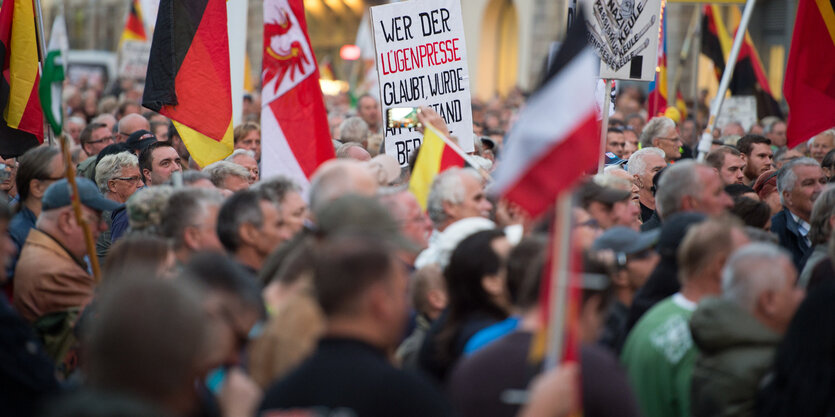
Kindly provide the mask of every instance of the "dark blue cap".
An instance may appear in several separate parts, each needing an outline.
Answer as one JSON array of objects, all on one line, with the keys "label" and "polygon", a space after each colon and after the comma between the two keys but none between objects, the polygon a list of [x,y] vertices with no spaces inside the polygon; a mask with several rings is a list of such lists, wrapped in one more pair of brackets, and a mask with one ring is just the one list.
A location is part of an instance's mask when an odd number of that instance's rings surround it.
[{"label": "dark blue cap", "polygon": [[[101,211],[112,211],[121,206],[121,204],[103,197],[93,182],[86,178],[76,177],[76,182],[80,199],[82,204],[94,210]],[[65,207],[71,205],[70,188],[67,179],[62,179],[50,185],[47,189],[42,199],[42,210],[45,211]]]}]

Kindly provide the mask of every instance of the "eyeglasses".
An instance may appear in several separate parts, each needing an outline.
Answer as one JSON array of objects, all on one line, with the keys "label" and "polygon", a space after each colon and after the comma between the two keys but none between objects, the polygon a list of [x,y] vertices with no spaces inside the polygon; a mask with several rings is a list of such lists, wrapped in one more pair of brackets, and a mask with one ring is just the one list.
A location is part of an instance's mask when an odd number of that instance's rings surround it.
[{"label": "eyeglasses", "polygon": [[675,137],[657,137],[657,139],[667,140],[675,142],[680,142],[681,140],[681,138],[677,136]]},{"label": "eyeglasses", "polygon": [[114,141],[115,138],[113,136],[109,136],[98,140],[89,140],[84,143],[91,144],[96,144],[106,142],[110,142]]},{"label": "eyeglasses", "polygon": [[143,177],[139,176],[135,176],[133,177],[116,177],[111,179],[114,180],[119,180],[124,181],[135,184],[141,182]]}]

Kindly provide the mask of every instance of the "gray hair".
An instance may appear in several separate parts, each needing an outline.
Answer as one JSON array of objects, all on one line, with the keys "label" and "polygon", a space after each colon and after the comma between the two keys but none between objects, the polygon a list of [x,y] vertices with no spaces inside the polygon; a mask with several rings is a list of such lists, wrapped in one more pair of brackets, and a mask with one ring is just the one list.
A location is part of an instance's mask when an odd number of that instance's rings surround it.
[{"label": "gray hair", "polygon": [[130,167],[134,167],[138,168],[138,157],[131,153],[126,151],[116,154],[108,155],[102,158],[97,164],[95,170],[95,176],[98,188],[102,194],[109,193],[108,182],[113,179],[120,176],[123,168]]},{"label": "gray hair", "polygon": [[223,202],[223,196],[218,190],[207,188],[184,188],[176,190],[169,198],[168,204],[164,211],[161,227],[162,234],[173,241],[176,249],[184,246],[184,235],[186,228],[196,226],[203,222],[210,206],[220,207]]},{"label": "gray hair", "polygon": [[662,220],[672,215],[681,211],[682,200],[687,196],[697,196],[702,190],[703,185],[698,175],[698,167],[710,168],[708,166],[691,160],[681,161],[667,168],[659,181],[655,198],[657,211]]},{"label": "gray hair", "polygon": [[335,156],[339,159],[349,159],[351,158],[348,152],[350,148],[355,148],[353,147],[359,148],[365,150],[365,149],[360,143],[354,142],[346,142],[338,147],[335,152]]},{"label": "gray hair", "polygon": [[353,142],[362,143],[366,141],[369,134],[369,128],[367,123],[360,117],[351,117],[344,120],[339,126],[340,140],[342,143]]},{"label": "gray hair", "polygon": [[76,116],[72,116],[67,119],[66,124],[70,124],[71,123],[82,126],[83,127],[81,128],[86,127],[87,123],[83,118]]},{"label": "gray hair", "polygon": [[293,192],[301,193],[301,187],[289,178],[282,176],[276,176],[267,180],[263,180],[251,188],[254,190],[268,197],[275,205],[279,207],[288,193]]},{"label": "gray hair", "polygon": [[646,169],[647,165],[644,159],[651,154],[655,154],[665,159],[665,152],[660,148],[649,146],[650,147],[645,147],[633,153],[630,157],[627,163],[627,170],[630,175],[642,175]]},{"label": "gray hair", "polygon": [[224,161],[233,162],[235,157],[243,155],[248,156],[254,159],[255,159],[255,152],[251,151],[252,150],[240,149],[235,149],[229,156],[224,159]]},{"label": "gray hair", "polygon": [[812,137],[809,143],[811,143],[810,144],[815,142],[815,138],[819,136],[829,136],[832,141],[833,145],[835,145],[835,129],[830,129],[823,131]]},{"label": "gray hair", "polygon": [[818,196],[814,203],[810,220],[810,230],[808,236],[813,245],[821,244],[825,245],[832,232],[829,219],[835,216],[835,186],[830,185]]},{"label": "gray hair", "polygon": [[188,170],[183,172],[182,173],[182,177],[183,185],[191,185],[201,180],[207,180],[212,181],[209,175],[201,171],[193,170]]},{"label": "gray hair", "polygon": [[793,159],[784,164],[777,173],[777,187],[780,198],[782,204],[786,204],[783,196],[784,192],[791,192],[795,187],[797,180],[797,176],[794,171],[796,167],[803,166],[815,166],[820,167],[820,164],[812,158],[806,157],[799,158]]},{"label": "gray hair", "polygon": [[483,180],[479,173],[471,168],[460,168],[454,167],[447,170],[437,175],[432,183],[428,197],[427,204],[427,212],[429,216],[436,228],[448,220],[448,215],[444,210],[443,203],[446,202],[455,205],[460,204],[464,201],[465,195],[465,191],[463,182],[461,178],[462,175],[470,175],[479,181]]},{"label": "gray hair", "polygon": [[326,204],[334,200],[339,197],[356,191],[357,170],[363,170],[369,172],[365,165],[358,161],[347,159],[339,159],[329,161],[321,166],[313,176],[309,190],[309,196],[310,208],[313,213],[318,212]]},{"label": "gray hair", "polygon": [[727,260],[722,272],[722,297],[733,302],[749,312],[754,312],[759,295],[765,291],[778,290],[787,285],[784,272],[779,266],[779,262],[785,262],[792,266],[791,256],[785,250],[771,243],[752,243],[739,249]]},{"label": "gray hair", "polygon": [[653,146],[652,142],[654,138],[661,137],[664,133],[664,131],[670,128],[675,128],[675,122],[670,118],[662,116],[657,116],[659,117],[652,118],[643,128],[640,140],[642,147],[651,147]]},{"label": "gray hair", "polygon": [[245,168],[237,164],[225,160],[223,161],[218,161],[208,165],[201,171],[209,175],[211,182],[217,187],[223,187],[227,177],[232,176],[237,176],[247,180],[247,182],[250,178],[250,172]]}]

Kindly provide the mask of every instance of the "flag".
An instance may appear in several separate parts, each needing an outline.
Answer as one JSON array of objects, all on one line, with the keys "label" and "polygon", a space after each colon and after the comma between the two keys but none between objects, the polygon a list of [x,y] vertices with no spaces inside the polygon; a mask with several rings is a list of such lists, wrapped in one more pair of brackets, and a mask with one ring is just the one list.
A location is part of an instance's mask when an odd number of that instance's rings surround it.
[{"label": "flag", "polygon": [[[54,19],[47,47],[47,51],[58,50],[60,51],[62,57],[66,58],[69,50],[68,34],[65,20],[63,16],[63,7],[61,7],[59,13]],[[62,59],[62,65],[66,71],[66,59]]]},{"label": "flag", "polygon": [[567,38],[554,60],[544,84],[529,100],[507,137],[505,147],[495,173],[491,191],[517,204],[533,217],[538,216],[554,203],[558,194],[575,183],[584,173],[595,167],[600,156],[600,125],[596,118],[595,83],[594,75],[599,61],[586,43],[584,24],[573,25]]},{"label": "flag", "polygon": [[309,184],[309,178],[322,163],[335,157],[323,98],[319,83],[319,73],[308,35],[302,0],[264,0],[264,41],[262,75],[262,172],[264,178],[282,174],[294,180],[305,190]]},{"label": "flag", "polygon": [[42,143],[44,133],[43,114],[37,92],[40,75],[39,71],[38,42],[36,35],[34,5],[32,0],[6,0],[0,9],[0,55],[3,76],[0,82],[0,107],[2,120],[0,120],[0,154],[6,158],[20,155],[30,148]]},{"label": "flag", "polygon": [[832,58],[835,54],[835,12],[831,1],[813,0],[799,2],[788,61],[783,91],[790,109],[787,128],[788,146],[790,148],[835,125],[835,84],[832,80],[835,73],[835,62]]},{"label": "flag", "polygon": [[[667,25],[666,12],[666,6],[662,12],[663,17],[660,35],[661,39],[659,43],[658,62],[656,70],[656,79],[649,84],[648,107],[648,117],[650,118],[665,114],[668,107],[668,98],[667,43],[666,29]],[[675,106],[681,114],[681,119],[686,118],[686,107],[680,90],[676,90],[676,102]]]},{"label": "flag", "polygon": [[409,185],[409,189],[415,196],[423,209],[426,210],[429,192],[433,181],[436,175],[452,167],[465,167],[465,159],[443,140],[440,132],[428,125],[424,131],[424,136],[413,168]]},{"label": "flag", "polygon": [[171,119],[193,159],[202,167],[227,157],[233,151],[233,132],[229,56],[226,13],[226,2],[222,0],[161,0],[152,44],[142,105]]},{"label": "flag", "polygon": [[61,135],[63,122],[62,99],[62,83],[64,79],[64,70],[61,50],[52,50],[47,52],[47,56],[44,61],[43,76],[40,81],[39,92],[40,101],[43,107],[45,117],[56,136]]},{"label": "flag", "polygon": [[139,0],[133,0],[130,5],[129,12],[126,19],[124,28],[119,43],[120,49],[126,40],[147,41],[147,36],[144,26],[140,3]]}]

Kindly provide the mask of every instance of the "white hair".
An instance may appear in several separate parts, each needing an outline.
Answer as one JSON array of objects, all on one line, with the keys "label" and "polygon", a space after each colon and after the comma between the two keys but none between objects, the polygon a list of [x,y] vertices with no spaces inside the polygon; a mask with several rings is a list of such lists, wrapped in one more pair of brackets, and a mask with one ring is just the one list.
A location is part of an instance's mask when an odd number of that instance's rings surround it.
[{"label": "white hair", "polygon": [[240,149],[235,149],[229,156],[224,159],[224,161],[233,162],[235,157],[243,155],[255,159],[255,152],[251,151],[252,150]]},{"label": "white hair", "polygon": [[362,143],[366,141],[369,134],[369,128],[367,123],[360,117],[351,117],[344,120],[339,126],[340,140],[342,143],[353,142]]},{"label": "white hair", "polygon": [[799,166],[820,166],[820,164],[814,159],[807,157],[802,157],[791,160],[783,165],[777,173],[777,189],[782,204],[786,204],[783,196],[784,192],[791,192],[795,187],[797,180],[797,176],[794,169]]},{"label": "white hair", "polygon": [[640,140],[642,147],[649,147],[653,146],[652,142],[654,138],[661,137],[667,129],[675,128],[675,122],[670,118],[662,116],[657,116],[659,117],[652,118],[643,128]]},{"label": "white hair", "polygon": [[657,211],[662,220],[667,218],[672,215],[681,211],[684,197],[689,196],[696,197],[702,190],[703,185],[698,174],[698,168],[703,167],[713,169],[706,165],[692,160],[687,160],[678,162],[670,167],[666,168],[658,184],[655,199]]},{"label": "white hair", "polygon": [[217,187],[223,187],[227,177],[232,176],[238,176],[248,181],[250,178],[250,174],[248,170],[242,166],[228,161],[217,161],[205,167],[202,171],[203,172],[209,175],[211,182]]},{"label": "white hair", "polygon": [[627,170],[630,175],[643,175],[647,166],[646,162],[644,161],[645,157],[651,154],[655,154],[665,159],[665,153],[662,149],[655,147],[645,147],[633,153],[628,160],[627,165]]},{"label": "white hair", "polygon": [[777,291],[788,285],[781,263],[793,265],[789,254],[783,249],[771,243],[751,243],[734,252],[723,268],[722,275],[722,297],[735,303],[748,312],[754,312],[759,295],[766,291]]},{"label": "white hair", "polygon": [[464,201],[465,195],[465,190],[461,175],[469,175],[481,182],[481,175],[472,168],[460,168],[454,167],[447,170],[437,175],[433,181],[430,190],[427,201],[427,212],[430,218],[436,227],[442,224],[448,220],[448,216],[444,209],[443,204],[445,202],[455,205],[460,204]]},{"label": "white hair", "polygon": [[98,188],[102,194],[106,194],[109,190],[108,185],[109,181],[117,177],[121,176],[122,169],[128,167],[138,167],[138,158],[132,153],[126,151],[116,154],[108,155],[102,158],[97,164],[95,168],[95,177]]},{"label": "white hair", "polygon": [[809,143],[810,145],[814,143],[816,138],[820,136],[829,136],[833,143],[834,146],[835,144],[835,129],[829,129],[819,133],[811,138],[810,137]]}]

